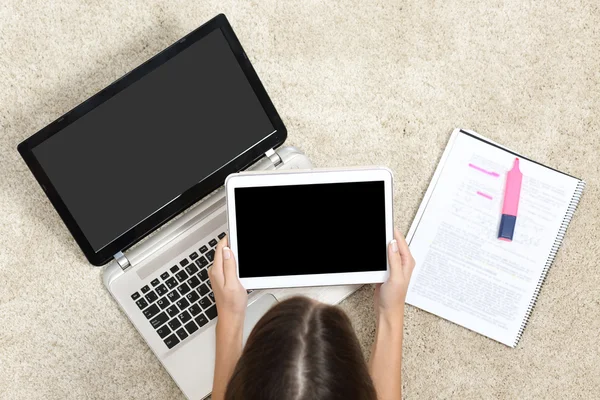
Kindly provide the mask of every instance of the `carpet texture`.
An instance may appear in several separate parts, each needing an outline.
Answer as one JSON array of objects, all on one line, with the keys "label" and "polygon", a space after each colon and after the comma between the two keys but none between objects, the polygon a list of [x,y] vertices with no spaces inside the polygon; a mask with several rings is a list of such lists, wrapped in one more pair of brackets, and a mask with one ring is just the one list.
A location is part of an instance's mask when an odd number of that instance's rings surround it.
[{"label": "carpet texture", "polygon": [[[101,269],[90,266],[18,154],[16,144],[221,11],[227,15],[289,130],[288,144],[298,146],[320,167],[384,164],[395,172],[395,223],[406,233],[453,127],[471,128],[536,160],[586,180],[588,185],[519,347],[512,349],[408,305],[406,312],[403,377],[404,398],[513,399],[555,398],[584,399],[597,397],[600,390],[600,277],[597,266],[600,255],[599,157],[600,149],[600,9],[597,0],[557,1],[472,0],[422,1],[244,1],[64,0],[46,1],[2,0],[0,7],[0,399],[179,399],[183,396],[113,301],[101,282]],[[372,287],[364,287],[341,305],[350,314],[366,354],[373,340]],[[344,238],[334,233],[322,241],[343,248]]]}]

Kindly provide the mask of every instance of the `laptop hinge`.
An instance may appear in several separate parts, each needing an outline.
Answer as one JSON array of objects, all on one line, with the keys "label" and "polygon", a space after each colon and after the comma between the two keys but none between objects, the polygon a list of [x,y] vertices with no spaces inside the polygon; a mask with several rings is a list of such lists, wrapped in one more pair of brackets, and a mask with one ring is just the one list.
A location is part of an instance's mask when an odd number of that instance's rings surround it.
[{"label": "laptop hinge", "polygon": [[114,255],[114,258],[122,269],[124,271],[125,271],[132,266],[131,265],[129,261],[125,255],[120,251]]},{"label": "laptop hinge", "polygon": [[279,166],[283,162],[281,158],[275,150],[271,148],[265,154],[271,161],[275,167]]}]

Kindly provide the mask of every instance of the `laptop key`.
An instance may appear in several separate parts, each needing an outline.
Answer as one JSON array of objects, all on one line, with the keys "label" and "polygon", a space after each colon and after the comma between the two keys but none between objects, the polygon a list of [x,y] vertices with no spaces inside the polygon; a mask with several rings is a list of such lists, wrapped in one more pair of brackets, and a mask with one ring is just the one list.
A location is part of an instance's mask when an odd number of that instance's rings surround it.
[{"label": "laptop key", "polygon": [[163,338],[169,334],[170,332],[171,334],[171,329],[166,325],[164,325],[164,326],[158,329],[157,332],[160,337]]},{"label": "laptop key", "polygon": [[180,310],[184,310],[185,309],[189,306],[189,302],[184,298],[183,298],[176,302],[176,304]]},{"label": "laptop key", "polygon": [[149,286],[147,285],[143,287],[142,288],[141,290],[143,294],[145,294],[149,292],[150,290]]},{"label": "laptop key", "polygon": [[196,261],[196,264],[199,266],[197,267],[203,268],[210,264],[209,263],[207,259],[203,256]]},{"label": "laptop key", "polygon": [[180,268],[176,265],[174,265],[174,266],[170,268],[171,273],[173,273],[173,274],[177,272],[179,269]]},{"label": "laptop key", "polygon": [[170,301],[169,301],[167,297],[163,297],[157,301],[156,304],[157,305],[162,309],[164,309],[169,306]]},{"label": "laptop key", "polygon": [[209,245],[212,247],[216,247],[218,243],[218,241],[217,240],[213,238],[213,239],[209,241]]},{"label": "laptop key", "polygon": [[153,317],[160,312],[160,311],[159,307],[155,304],[145,309],[143,312],[147,319],[149,319]]},{"label": "laptop key", "polygon": [[195,252],[194,252],[190,254],[189,257],[192,261],[196,259],[197,257],[198,259],[198,254]]},{"label": "laptop key", "polygon": [[181,328],[176,332],[180,339],[183,340],[189,336],[187,332],[186,332],[184,328]]},{"label": "laptop key", "polygon": [[161,313],[151,320],[150,321],[152,327],[156,329],[168,321],[169,318],[165,312],[161,312]]},{"label": "laptop key", "polygon": [[211,320],[217,317],[217,310],[216,305],[213,305],[212,307],[205,311],[206,316]]},{"label": "laptop key", "polygon": [[175,334],[173,334],[163,340],[165,341],[164,342],[169,349],[170,349],[177,345],[180,341]]},{"label": "laptop key", "polygon": [[192,316],[197,316],[201,311],[201,309],[199,305],[198,304],[194,304],[189,308],[189,312],[190,312]]},{"label": "laptop key", "polygon": [[210,262],[213,262],[214,260],[215,251],[213,250],[209,250],[211,251],[207,252],[206,257]]},{"label": "laptop key", "polygon": [[158,278],[153,280],[152,279],[151,284],[154,287],[156,287],[160,282]]},{"label": "laptop key", "polygon": [[180,321],[179,320],[175,318],[168,322],[169,327],[174,331],[182,325]]},{"label": "laptop key", "polygon": [[198,268],[195,263],[190,263],[185,269],[188,274],[191,275],[195,274],[198,270]]},{"label": "laptop key", "polygon": [[211,284],[210,279],[206,281],[206,283],[211,290],[212,288]]},{"label": "laptop key", "polygon": [[197,290],[201,297],[205,295],[210,291],[206,284],[202,284]]},{"label": "laptop key", "polygon": [[191,290],[187,283],[182,283],[177,289],[183,296]]},{"label": "laptop key", "polygon": [[201,299],[198,304],[205,310],[209,307],[210,307],[212,303],[208,297],[205,297]]},{"label": "laptop key", "polygon": [[224,232],[220,233],[218,236],[219,240],[224,238],[226,235],[226,233]]},{"label": "laptop key", "polygon": [[161,279],[165,280],[168,279],[169,275],[169,272],[168,271],[164,272],[164,273],[160,275]]},{"label": "laptop key", "polygon": [[167,296],[172,303],[181,297],[179,293],[175,290],[172,290]]},{"label": "laptop key", "polygon": [[199,315],[199,316],[195,318],[195,322],[197,323],[200,328],[209,322],[207,318],[202,314]]},{"label": "laptop key", "polygon": [[140,296],[141,295],[137,292],[136,292],[132,294],[131,297],[133,300],[137,300]]},{"label": "laptop key", "polygon": [[148,304],[145,299],[142,298],[138,300],[137,299],[136,303],[138,307],[142,310],[146,307],[148,306]]},{"label": "laptop key", "polygon": [[195,303],[200,297],[196,291],[192,291],[186,295],[187,300],[191,303]]},{"label": "laptop key", "polygon": [[184,271],[182,270],[175,274],[175,277],[176,275],[178,281],[181,282],[182,282],[188,278],[188,274]]},{"label": "laptop key", "polygon": [[196,276],[192,276],[187,282],[190,286],[193,289],[197,287],[201,283],[199,278]]},{"label": "laptop key", "polygon": [[191,318],[190,313],[189,315],[188,311],[183,311],[179,316],[179,318],[183,324],[187,323]]},{"label": "laptop key", "polygon": [[186,259],[184,259],[180,261],[180,265],[183,267],[185,267],[188,263],[189,265],[189,261]]},{"label": "laptop key", "polygon": [[159,297],[162,296],[168,292],[168,290],[163,283],[155,289],[157,294]]},{"label": "laptop key", "polygon": [[198,250],[203,254],[206,253],[208,251],[208,247],[205,245],[203,246]]},{"label": "laptop key", "polygon": [[177,305],[170,305],[166,310],[166,311],[170,318],[172,318],[176,316],[179,312],[179,309],[175,306]]},{"label": "laptop key", "polygon": [[202,269],[198,275],[203,282],[207,280],[209,278],[208,273],[206,269]]},{"label": "laptop key", "polygon": [[153,292],[149,292],[145,297],[148,302],[151,303],[158,299],[158,295],[156,293],[152,291]]},{"label": "laptop key", "polygon": [[211,292],[208,297],[212,300],[213,304],[215,302],[214,293],[215,292]]},{"label": "laptop key", "polygon": [[197,325],[196,325],[194,321],[190,321],[189,323],[185,325],[186,330],[191,334],[195,332],[199,329]]},{"label": "laptop key", "polygon": [[171,289],[175,288],[178,284],[178,281],[174,278],[176,277],[172,277],[165,281],[165,282],[168,288]]}]

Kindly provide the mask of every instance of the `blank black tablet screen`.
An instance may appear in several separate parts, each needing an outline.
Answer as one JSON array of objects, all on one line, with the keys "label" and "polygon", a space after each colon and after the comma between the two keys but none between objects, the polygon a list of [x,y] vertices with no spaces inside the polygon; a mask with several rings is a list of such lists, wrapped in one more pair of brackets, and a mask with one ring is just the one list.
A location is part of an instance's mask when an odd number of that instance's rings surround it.
[{"label": "blank black tablet screen", "polygon": [[244,278],[295,275],[375,271],[385,271],[387,260],[386,227],[384,181],[365,182],[238,188],[234,189],[239,268],[240,277]]},{"label": "blank black tablet screen", "polygon": [[113,241],[186,191],[274,132],[274,127],[253,90],[221,30],[217,29],[209,34],[108,100],[81,117],[33,149],[33,153],[94,250],[99,250]]}]

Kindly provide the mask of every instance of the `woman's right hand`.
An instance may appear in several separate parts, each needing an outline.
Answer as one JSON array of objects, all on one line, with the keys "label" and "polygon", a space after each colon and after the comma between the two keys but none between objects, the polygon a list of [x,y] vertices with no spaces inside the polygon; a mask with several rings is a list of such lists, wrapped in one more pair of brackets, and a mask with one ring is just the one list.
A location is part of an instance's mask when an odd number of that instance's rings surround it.
[{"label": "woman's right hand", "polygon": [[390,274],[388,279],[385,283],[377,285],[375,292],[375,310],[378,316],[388,316],[394,318],[399,314],[403,315],[404,311],[404,305],[410,279],[415,265],[415,261],[410,252],[409,248],[403,235],[396,228],[394,231],[394,239],[388,244],[388,260],[390,268]]},{"label": "woman's right hand", "polygon": [[217,244],[213,265],[209,268],[208,273],[214,294],[219,317],[218,321],[234,321],[243,323],[247,306],[248,295],[246,291],[238,279],[235,256],[229,247],[227,247],[227,237],[225,237]]},{"label": "woman's right hand", "polygon": [[247,293],[238,278],[235,257],[232,251],[227,245],[227,236],[218,243],[213,263],[208,272],[215,298],[218,315],[216,331],[215,367],[214,371],[212,399],[224,399],[227,386],[236,365],[242,353],[243,337],[243,328],[247,303]]}]

